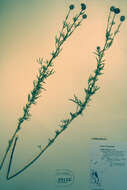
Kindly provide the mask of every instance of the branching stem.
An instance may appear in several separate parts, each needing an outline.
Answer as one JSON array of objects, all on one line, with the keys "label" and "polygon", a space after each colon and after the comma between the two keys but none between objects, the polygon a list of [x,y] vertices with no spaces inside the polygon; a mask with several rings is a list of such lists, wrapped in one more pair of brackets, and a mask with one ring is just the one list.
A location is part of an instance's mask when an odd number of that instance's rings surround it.
[{"label": "branching stem", "polygon": [[[54,74],[54,71],[53,66],[54,66],[53,62],[55,59],[60,53],[62,49],[62,47],[64,43],[69,37],[77,28],[81,23],[82,21],[82,19],[79,21],[80,17],[84,14],[85,11],[81,10],[80,11],[78,15],[76,20],[72,19],[74,21],[71,23],[67,23],[71,11],[70,8],[67,14],[63,23],[62,28],[60,32],[58,38],[57,35],[55,40],[56,50],[51,53],[51,57],[49,61],[48,60],[44,61],[42,61],[44,60],[39,58],[37,61],[40,65],[39,72],[37,76],[37,79],[33,81],[33,89],[28,96],[28,101],[24,107],[23,108],[23,114],[18,120],[17,128],[16,129],[10,140],[8,141],[8,145],[5,152],[2,160],[0,164],[0,171],[2,168],[4,163],[10,149],[17,134],[21,129],[21,127],[24,121],[28,120],[31,116],[30,111],[32,105],[37,103],[36,101],[40,96],[42,90],[46,90],[45,89],[43,86],[45,82],[46,79],[53,74]],[[79,22],[80,22],[80,24],[75,24]]]},{"label": "branching stem", "polygon": [[[69,118],[62,120],[61,119],[60,129],[59,129],[55,131],[55,135],[53,138],[49,139],[49,141],[45,147],[27,164],[21,169],[13,175],[10,176],[8,175],[7,179],[11,179],[15,177],[20,174],[33,164],[34,162],[38,160],[43,153],[54,143],[58,136],[64,132],[68,127],[74,119],[75,119],[80,115],[82,115],[82,113],[86,108],[86,107],[91,100],[91,96],[97,92],[95,91],[98,91],[100,87],[96,86],[96,82],[98,81],[98,77],[103,74],[102,71],[104,70],[105,60],[103,59],[105,54],[105,51],[109,49],[111,46],[114,39],[113,37],[112,39],[112,27],[114,23],[115,18],[114,14],[112,20],[110,23],[111,12],[110,15],[108,19],[108,22],[106,30],[106,36],[104,45],[102,49],[98,46],[96,49],[95,53],[97,62],[97,66],[94,72],[94,75],[91,74],[88,79],[88,86],[85,90],[84,88],[85,93],[85,97],[83,101],[79,99],[76,95],[74,95],[74,99],[71,99],[69,100],[75,103],[77,107],[75,112],[74,113],[70,112],[70,114]],[[115,37],[119,30],[121,25],[121,22],[114,33],[114,37]],[[11,163],[12,163],[13,153],[10,162]],[[11,164],[9,166],[9,172],[10,170],[10,166]],[[14,146],[15,148],[15,143]]]}]

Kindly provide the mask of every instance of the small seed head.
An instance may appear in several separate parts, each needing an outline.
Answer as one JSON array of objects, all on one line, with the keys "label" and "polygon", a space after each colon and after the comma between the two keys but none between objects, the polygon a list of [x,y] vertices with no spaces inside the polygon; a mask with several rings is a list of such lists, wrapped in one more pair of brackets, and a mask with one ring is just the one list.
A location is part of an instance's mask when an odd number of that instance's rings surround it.
[{"label": "small seed head", "polygon": [[86,4],[82,3],[81,4],[81,9],[82,11],[86,9]]},{"label": "small seed head", "polygon": [[87,15],[85,14],[81,17],[84,19],[88,18],[87,17]]},{"label": "small seed head", "polygon": [[114,6],[111,6],[110,9],[111,12],[114,12],[115,8]]},{"label": "small seed head", "polygon": [[115,8],[114,11],[115,14],[119,14],[120,13],[120,9],[119,8]]},{"label": "small seed head", "polygon": [[100,51],[100,46],[97,46],[97,51]]},{"label": "small seed head", "polygon": [[73,10],[75,7],[72,3],[69,7],[70,10]]},{"label": "small seed head", "polygon": [[120,19],[121,22],[124,22],[125,20],[125,16],[121,16]]}]

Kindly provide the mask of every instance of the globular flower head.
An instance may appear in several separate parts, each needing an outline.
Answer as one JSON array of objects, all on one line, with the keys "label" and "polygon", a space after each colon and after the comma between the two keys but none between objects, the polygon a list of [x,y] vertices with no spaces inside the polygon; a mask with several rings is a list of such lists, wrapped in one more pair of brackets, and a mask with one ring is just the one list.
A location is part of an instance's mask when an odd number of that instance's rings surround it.
[{"label": "globular flower head", "polygon": [[69,7],[70,10],[73,10],[75,7],[72,3]]},{"label": "globular flower head", "polygon": [[97,51],[100,51],[100,46],[97,46]]},{"label": "globular flower head", "polygon": [[111,12],[114,12],[115,8],[114,6],[111,6],[110,9]]},{"label": "globular flower head", "polygon": [[86,4],[82,3],[81,4],[81,9],[82,11],[86,9]]},{"label": "globular flower head", "polygon": [[120,9],[119,8],[115,8],[114,11],[115,14],[119,14],[120,13]]},{"label": "globular flower head", "polygon": [[82,16],[83,19],[86,19],[87,17],[86,13],[85,15],[84,13]]},{"label": "globular flower head", "polygon": [[121,22],[124,22],[125,20],[125,16],[121,16],[120,19]]}]

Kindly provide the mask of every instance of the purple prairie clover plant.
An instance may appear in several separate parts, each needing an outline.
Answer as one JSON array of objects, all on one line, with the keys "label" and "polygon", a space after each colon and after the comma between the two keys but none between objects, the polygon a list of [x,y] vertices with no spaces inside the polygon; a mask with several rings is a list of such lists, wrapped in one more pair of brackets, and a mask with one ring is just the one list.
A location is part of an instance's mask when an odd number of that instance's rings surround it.
[{"label": "purple prairie clover plant", "polygon": [[[95,54],[96,62],[97,62],[96,69],[92,72],[94,73],[90,75],[88,79],[88,84],[87,88],[84,88],[84,95],[83,99],[78,98],[75,94],[73,98],[69,99],[72,102],[76,105],[76,109],[74,113],[70,112],[68,118],[66,119],[61,120],[60,123],[59,127],[55,132],[54,136],[51,138],[49,138],[47,143],[42,149],[42,145],[39,145],[40,151],[34,158],[21,169],[14,174],[10,176],[10,171],[12,163],[14,153],[15,149],[18,138],[16,134],[12,140],[11,138],[10,144],[12,143],[11,141],[14,141],[14,144],[11,153],[8,170],[7,173],[7,179],[9,180],[15,177],[23,172],[28,168],[36,161],[37,161],[40,156],[52,145],[53,145],[58,136],[64,132],[69,126],[70,123],[76,118],[80,115],[82,115],[83,111],[87,108],[88,105],[91,100],[91,97],[101,88],[96,84],[99,79],[100,75],[103,75],[102,71],[104,70],[105,63],[105,59],[104,59],[106,51],[111,47],[113,43],[116,36],[120,30],[120,28],[122,24],[125,19],[125,16],[121,16],[120,19],[120,23],[116,24],[115,21],[116,16],[120,13],[120,9],[113,6],[110,8],[107,25],[105,35],[105,39],[103,47],[97,46],[94,53]],[[85,7],[84,5],[81,5],[81,10],[79,15],[83,18]],[[57,38],[56,48],[57,47],[61,46],[57,44],[62,43],[60,43],[61,35],[60,34]],[[66,22],[68,18],[68,16],[67,16],[64,22],[63,28],[62,29],[62,33],[66,27]],[[73,17],[73,23],[74,23],[80,18],[78,17],[77,19]],[[69,10],[73,10],[74,6],[70,5]],[[56,51],[55,52],[52,59],[59,54],[59,52],[56,56]],[[29,102],[30,102],[33,96],[29,96]],[[42,65],[41,61],[38,62]],[[36,86],[37,85],[35,81],[35,88]],[[71,32],[75,30],[75,27]],[[77,25],[73,24],[71,24],[75,26]],[[46,69],[47,67],[44,69],[47,71]],[[63,36],[62,39],[64,38]]]},{"label": "purple prairie clover plant", "polygon": [[[81,9],[79,11],[72,19],[71,16],[71,12],[75,7],[74,5],[70,5],[66,16],[62,24],[62,27],[60,31],[55,37],[55,50],[51,52],[51,57],[49,60],[45,60],[42,58],[37,59],[38,64],[39,62],[40,67],[38,71],[38,73],[35,80],[33,82],[33,88],[29,94],[28,93],[27,101],[26,105],[23,108],[23,112],[22,116],[18,118],[18,121],[17,126],[13,134],[8,142],[8,143],[7,147],[3,156],[3,158],[0,164],[0,169],[1,169],[10,150],[15,139],[17,142],[17,134],[22,128],[23,123],[31,118],[31,112],[30,114],[31,106],[37,103],[37,100],[40,96],[42,92],[42,91],[46,90],[44,86],[47,79],[49,77],[54,74],[54,61],[59,55],[62,50],[64,44],[77,28],[82,24],[83,20],[82,15],[86,14],[85,13],[85,10]],[[8,170],[8,174],[7,177],[9,175],[9,171]],[[50,141],[50,145],[51,143],[53,141]],[[10,166],[9,169],[10,171]]]}]

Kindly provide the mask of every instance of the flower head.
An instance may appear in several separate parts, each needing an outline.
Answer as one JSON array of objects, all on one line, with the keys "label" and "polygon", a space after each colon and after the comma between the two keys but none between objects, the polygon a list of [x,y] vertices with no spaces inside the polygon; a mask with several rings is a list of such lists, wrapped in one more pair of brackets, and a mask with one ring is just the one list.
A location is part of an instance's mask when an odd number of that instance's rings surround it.
[{"label": "flower head", "polygon": [[120,13],[120,9],[119,8],[115,8],[114,11],[115,14],[119,14]]},{"label": "flower head", "polygon": [[125,16],[121,16],[120,19],[121,22],[124,22],[125,18]]},{"label": "flower head", "polygon": [[73,10],[75,7],[72,3],[69,7],[70,10]]},{"label": "flower head", "polygon": [[114,6],[111,6],[110,9],[111,12],[114,12],[115,8]]},{"label": "flower head", "polygon": [[97,51],[100,51],[100,46],[97,46]]},{"label": "flower head", "polygon": [[85,14],[81,17],[84,19],[88,18],[87,17],[87,15]]},{"label": "flower head", "polygon": [[86,9],[86,4],[82,3],[81,4],[81,9],[82,11]]}]

